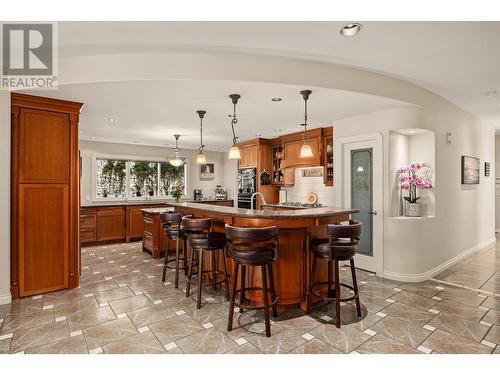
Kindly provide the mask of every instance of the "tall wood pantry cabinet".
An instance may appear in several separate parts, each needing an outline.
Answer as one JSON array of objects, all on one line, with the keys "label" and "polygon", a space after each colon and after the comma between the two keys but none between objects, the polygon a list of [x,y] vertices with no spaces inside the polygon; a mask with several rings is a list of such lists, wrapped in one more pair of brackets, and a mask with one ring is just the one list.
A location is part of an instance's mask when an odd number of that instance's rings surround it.
[{"label": "tall wood pantry cabinet", "polygon": [[79,114],[83,104],[73,102],[12,93],[11,100],[11,150],[11,291],[13,298],[28,296],[62,289],[78,287],[80,266],[79,247],[79,169],[78,130]]}]

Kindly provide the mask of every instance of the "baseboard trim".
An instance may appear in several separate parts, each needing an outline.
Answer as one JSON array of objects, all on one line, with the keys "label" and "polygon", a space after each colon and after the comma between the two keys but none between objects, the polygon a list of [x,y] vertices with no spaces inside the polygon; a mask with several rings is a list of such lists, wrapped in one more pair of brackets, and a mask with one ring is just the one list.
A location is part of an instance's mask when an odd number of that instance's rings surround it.
[{"label": "baseboard trim", "polygon": [[0,295],[0,305],[10,304],[12,302],[12,298],[11,293],[7,293],[9,294]]},{"label": "baseboard trim", "polygon": [[432,278],[466,257],[474,253],[488,248],[494,246],[497,238],[493,237],[465,251],[449,260],[434,268],[426,272],[417,274],[407,274],[388,271],[384,271],[382,277],[393,280],[397,281],[408,282],[421,282]]}]

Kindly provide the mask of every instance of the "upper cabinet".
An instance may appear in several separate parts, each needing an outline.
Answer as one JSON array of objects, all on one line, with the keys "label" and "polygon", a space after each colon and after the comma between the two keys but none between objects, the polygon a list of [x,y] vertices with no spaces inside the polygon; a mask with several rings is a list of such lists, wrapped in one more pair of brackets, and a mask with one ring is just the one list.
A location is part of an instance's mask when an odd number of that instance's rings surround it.
[{"label": "upper cabinet", "polygon": [[328,127],[323,129],[323,156],[324,176],[324,184],[327,186],[333,186],[333,177],[334,173],[333,166],[333,127]]},{"label": "upper cabinet", "polygon": [[249,145],[245,146],[241,146],[240,148],[240,152],[241,158],[239,161],[239,168],[257,168],[258,162],[258,145]]},{"label": "upper cabinet", "polygon": [[307,158],[300,158],[300,151],[303,144],[303,133],[301,132],[283,136],[281,137],[283,145],[283,159],[281,163],[281,168],[289,168],[313,166],[318,166],[322,165],[322,128],[309,130],[308,133],[308,142],[311,147],[313,153],[313,157]]}]

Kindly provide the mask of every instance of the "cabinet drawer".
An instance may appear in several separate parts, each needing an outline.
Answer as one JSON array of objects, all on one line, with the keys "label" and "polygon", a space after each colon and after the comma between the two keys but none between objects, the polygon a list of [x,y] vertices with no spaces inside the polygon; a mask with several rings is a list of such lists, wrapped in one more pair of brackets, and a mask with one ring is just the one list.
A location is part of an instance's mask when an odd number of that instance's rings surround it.
[{"label": "cabinet drawer", "polygon": [[95,229],[96,223],[96,219],[95,215],[81,215],[80,218],[80,227],[94,227]]},{"label": "cabinet drawer", "polygon": [[96,241],[96,233],[95,229],[81,229],[80,231],[80,235],[81,243],[88,243]]}]

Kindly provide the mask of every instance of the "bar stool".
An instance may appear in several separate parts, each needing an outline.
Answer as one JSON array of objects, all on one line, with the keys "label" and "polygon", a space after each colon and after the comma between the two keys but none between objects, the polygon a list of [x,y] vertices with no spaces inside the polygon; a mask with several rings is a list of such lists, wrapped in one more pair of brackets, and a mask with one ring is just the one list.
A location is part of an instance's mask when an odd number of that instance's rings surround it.
[{"label": "bar stool", "polygon": [[[240,308],[240,312],[244,309],[263,309],[265,316],[266,337],[271,337],[269,310],[269,306],[272,306],[273,317],[277,317],[277,309],[276,305],[278,300],[276,293],[272,269],[272,263],[275,257],[277,251],[279,230],[276,226],[263,228],[246,228],[234,227],[226,224],[225,228],[228,247],[229,257],[234,260],[234,266],[232,291],[231,295],[227,330],[231,332],[233,323],[234,309],[235,305]],[[246,272],[248,266],[261,267],[262,283],[262,288],[245,286]],[[263,306],[256,306],[245,303],[245,292],[251,291],[262,290],[263,294]],[[238,272],[241,265],[241,272],[240,289],[237,290]],[[269,305],[269,291],[267,277],[269,277],[270,290],[272,301]],[[240,293],[239,303],[235,302],[236,293]]]},{"label": "bar stool", "polygon": [[[362,223],[358,221],[350,220],[348,225],[327,224],[328,238],[313,239],[311,242],[312,247],[313,257],[309,291],[309,300],[313,295],[324,301],[330,302],[335,301],[336,307],[336,327],[340,329],[340,302],[350,301],[356,299],[357,316],[361,316],[361,310],[355,269],[354,258],[362,231]],[[339,261],[346,261],[350,260],[350,265],[353,284],[352,286],[340,282],[339,277]],[[313,282],[315,278],[317,259],[328,261],[328,281],[323,282],[319,281]],[[340,290],[341,285],[353,291],[354,295],[349,297],[341,298]],[[327,294],[320,294],[320,289],[323,289],[325,285],[329,288]],[[332,291],[332,284],[334,284],[334,288]],[[332,279],[334,275],[334,282]]]},{"label": "bar stool", "polygon": [[[201,292],[203,286],[211,286],[214,291],[219,284],[225,283],[226,299],[229,299],[229,280],[227,274],[227,270],[225,253],[226,237],[224,233],[212,232],[210,230],[212,224],[209,218],[198,219],[187,217],[182,219],[182,227],[185,234],[192,249],[192,255],[190,260],[187,278],[186,293],[186,297],[190,297],[190,289],[193,275],[198,275],[197,305],[197,309],[201,309]],[[211,255],[211,270],[203,270],[204,251],[208,251]],[[222,258],[223,271],[217,271],[216,267],[217,263],[216,254],[219,250],[221,252]],[[208,282],[203,282],[203,274],[207,274],[211,275]],[[217,280],[217,275],[223,275],[223,280]],[[192,272],[194,267],[197,268],[196,272]]]},{"label": "bar stool", "polygon": [[[162,282],[165,282],[167,268],[175,270],[175,283],[174,281],[175,288],[178,288],[180,261],[183,261],[183,268],[186,275],[187,271],[187,260],[188,262],[187,250],[186,237],[182,228],[181,223],[183,216],[179,213],[168,212],[160,214],[160,219],[167,238],[167,250],[165,253],[165,258],[162,277]],[[176,241],[176,254],[174,259],[168,259],[168,250],[170,247],[170,241]],[[183,246],[183,257],[180,256],[180,246],[182,240]],[[169,266],[170,262],[175,262],[175,267]]]}]

